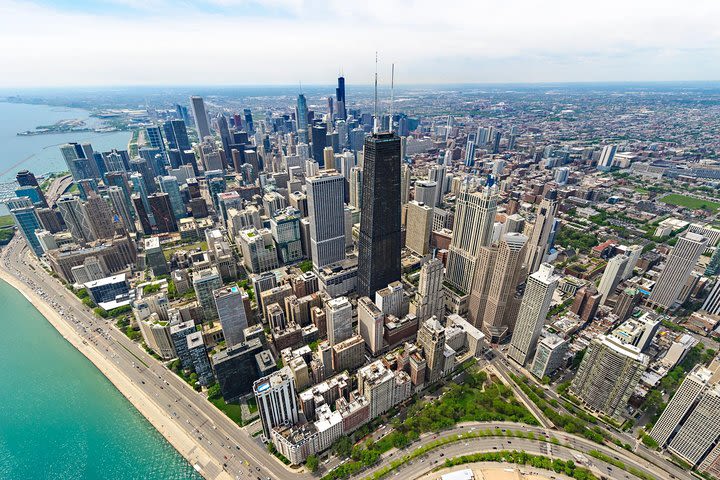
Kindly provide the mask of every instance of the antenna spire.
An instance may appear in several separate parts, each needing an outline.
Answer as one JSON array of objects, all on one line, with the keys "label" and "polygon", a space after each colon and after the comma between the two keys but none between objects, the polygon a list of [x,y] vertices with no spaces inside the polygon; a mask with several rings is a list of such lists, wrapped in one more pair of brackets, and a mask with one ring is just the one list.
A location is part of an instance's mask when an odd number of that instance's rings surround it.
[{"label": "antenna spire", "polygon": [[375,55],[375,68],[374,91],[374,120],[373,133],[379,133],[378,108],[378,95],[377,91],[378,79],[377,67],[378,63],[378,56],[376,50]]},{"label": "antenna spire", "polygon": [[393,132],[393,128],[394,98],[394,63],[392,63],[391,70],[391,93],[390,108],[389,131],[391,133]]}]

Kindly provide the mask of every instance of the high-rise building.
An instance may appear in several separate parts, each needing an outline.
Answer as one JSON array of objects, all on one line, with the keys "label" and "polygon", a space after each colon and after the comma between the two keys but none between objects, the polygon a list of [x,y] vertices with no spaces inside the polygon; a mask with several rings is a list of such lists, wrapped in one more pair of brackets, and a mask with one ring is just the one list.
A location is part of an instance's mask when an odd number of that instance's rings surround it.
[{"label": "high-rise building", "polygon": [[114,211],[122,221],[123,225],[128,232],[133,233],[137,230],[134,221],[132,212],[129,210],[125,201],[125,195],[121,188],[116,186],[109,186],[107,191],[112,207]]},{"label": "high-rise building", "polygon": [[427,365],[426,374],[426,383],[431,384],[439,380],[442,376],[444,366],[445,334],[444,327],[436,318],[432,317],[422,323],[417,335],[417,343],[423,350]]},{"label": "high-rise building", "polygon": [[534,358],[537,343],[541,333],[552,300],[553,294],[560,278],[555,272],[551,264],[543,263],[537,271],[528,277],[511,341],[509,356],[519,364],[523,366]]},{"label": "high-rise building", "polygon": [[228,347],[242,343],[245,339],[243,331],[248,327],[248,321],[245,310],[244,303],[245,299],[248,298],[248,294],[236,285],[218,289],[213,292],[217,313],[222,329],[224,338]]},{"label": "high-rise building", "polygon": [[435,206],[435,201],[436,191],[438,187],[437,182],[429,180],[419,180],[415,184],[414,200],[420,203],[423,203],[431,207]]},{"label": "high-rise building", "polygon": [[304,143],[308,143],[308,111],[306,99],[304,94],[299,94],[297,99],[296,116],[297,130],[300,137],[300,142]]},{"label": "high-rise building", "polygon": [[625,254],[628,258],[625,268],[621,276],[621,280],[625,280],[631,277],[633,273],[635,267],[643,252],[643,247],[639,245],[630,245],[626,250]]},{"label": "high-rise building", "polygon": [[550,334],[542,338],[538,343],[532,365],[530,368],[531,373],[540,379],[551,376],[557,369],[563,365],[566,354],[568,350],[568,341],[558,336]]},{"label": "high-rise building", "polygon": [[253,228],[240,231],[236,236],[236,241],[240,247],[246,269],[253,273],[260,273],[275,269],[280,266],[271,231],[266,228],[258,229]]},{"label": "high-rise building", "polygon": [[708,242],[707,238],[695,233],[687,232],[680,236],[676,245],[668,256],[663,269],[649,297],[650,303],[663,308],[671,308],[678,299],[681,291],[701,255],[706,249]]},{"label": "high-rise building", "polygon": [[607,145],[609,146],[604,146],[600,154],[597,165],[598,170],[608,170],[612,167],[614,158],[617,151],[617,145]]},{"label": "high-rise building", "polygon": [[325,266],[339,261],[345,258],[345,233],[344,192],[344,177],[339,173],[332,171],[322,171],[318,175],[307,178],[306,183],[308,206],[310,221],[310,231],[311,249],[313,265],[316,270]]},{"label": "high-rise building", "polygon": [[168,194],[169,199],[175,219],[178,220],[187,216],[187,212],[180,191],[177,178],[173,176],[161,176],[158,180],[161,192]]},{"label": "high-rise building", "polygon": [[352,306],[346,297],[338,297],[326,302],[326,319],[328,340],[331,346],[339,343],[349,338],[353,335],[352,317]]},{"label": "high-rise building", "polygon": [[33,251],[38,257],[44,253],[35,231],[41,230],[42,228],[40,221],[33,206],[26,206],[22,207],[9,209],[13,216],[16,224],[20,230],[27,243]]},{"label": "high-rise building", "polygon": [[433,316],[440,320],[444,319],[445,308],[444,293],[442,288],[442,284],[444,268],[442,261],[436,258],[433,258],[423,264],[421,268],[417,292],[415,297],[410,304],[410,312],[416,316],[419,322],[423,322]]},{"label": "high-rise building", "polygon": [[345,78],[341,75],[338,79],[338,85],[336,89],[337,112],[336,117],[341,120],[347,120],[347,114],[346,112],[347,106],[345,94]]},{"label": "high-rise building", "polygon": [[720,281],[716,281],[716,282],[710,293],[704,302],[702,306],[702,310],[710,314],[715,315],[720,315]]},{"label": "high-rise building", "polygon": [[104,199],[93,192],[83,205],[84,212],[93,233],[94,238],[99,239],[105,239],[112,238],[115,234],[115,224],[110,206]]},{"label": "high-rise building", "polygon": [[425,204],[413,200],[407,203],[406,238],[405,246],[413,252],[421,256],[427,255],[430,250],[430,237],[432,232],[433,220],[433,208]]},{"label": "high-rise building", "polygon": [[400,140],[395,133],[376,133],[366,138],[363,171],[362,204],[358,248],[358,295],[372,297],[377,290],[400,278],[401,241],[400,174]]},{"label": "high-rise building", "polygon": [[293,263],[299,260],[303,257],[303,253],[300,229],[300,223],[301,215],[299,211],[292,207],[278,211],[270,220],[270,228],[278,253],[280,260],[285,264]]},{"label": "high-rise building", "polygon": [[570,310],[581,318],[585,322],[589,322],[594,319],[597,310],[600,305],[602,297],[593,285],[588,285],[580,288],[576,293],[573,304],[571,306]]},{"label": "high-rise building", "polygon": [[178,230],[177,223],[172,207],[168,193],[156,193],[154,194],[148,195],[147,199],[150,207],[151,212],[155,222],[155,227],[159,233],[164,233],[175,232]]},{"label": "high-rise building", "polygon": [[[504,235],[497,247],[482,247],[477,267],[477,272],[470,300],[470,312],[469,319],[478,327],[480,319],[479,313],[482,313],[482,329],[491,342],[497,342],[509,335],[513,330],[521,299],[517,291],[517,287],[525,277],[525,271],[522,261],[524,256],[527,237],[521,234],[512,233]],[[482,302],[486,297],[486,301],[483,307]]]},{"label": "high-rise building", "polygon": [[400,281],[396,281],[377,291],[375,297],[375,303],[382,312],[387,315],[393,315],[396,317],[401,317],[402,315],[404,292],[403,286]]},{"label": "high-rise building", "polygon": [[296,397],[295,384],[291,369],[286,366],[280,370],[255,381],[253,385],[253,390],[257,404],[265,438],[270,440],[272,428],[283,425],[293,425],[298,422],[298,409]]},{"label": "high-rise building", "polygon": [[17,183],[21,186],[39,186],[38,182],[34,174],[28,170],[20,170],[16,175],[16,179]]},{"label": "high-rise building", "polygon": [[197,131],[200,142],[202,142],[205,137],[211,136],[209,121],[203,98],[198,96],[191,96],[191,107],[194,118]]},{"label": "high-rise building", "polygon": [[466,190],[461,191],[457,199],[452,238],[449,249],[446,271],[446,280],[451,286],[465,294],[470,291],[475,273],[475,267],[480,248],[489,246],[492,240],[492,234],[497,206],[497,191],[490,177],[486,186],[479,192],[470,193]]},{"label": "high-rise building", "polygon": [[601,294],[601,304],[604,303],[609,295],[613,294],[621,279],[628,261],[628,257],[621,254],[613,257],[609,260],[606,266],[597,291]]},{"label": "high-rise building", "polygon": [[468,141],[466,145],[465,156],[465,166],[469,167],[473,167],[475,162],[475,141]]},{"label": "high-rise building", "polygon": [[89,221],[87,218],[81,202],[78,197],[70,195],[66,195],[57,200],[56,205],[67,228],[70,232],[74,240],[80,242],[87,242],[95,240]]},{"label": "high-rise building", "polygon": [[321,168],[324,168],[324,150],[327,145],[327,127],[322,124],[316,124],[311,127],[312,158],[319,164]]},{"label": "high-rise building", "polygon": [[222,279],[216,267],[213,266],[193,273],[193,285],[198,303],[203,313],[205,320],[212,320],[218,318],[218,312],[215,303],[213,291],[222,288]]},{"label": "high-rise building", "polygon": [[624,344],[615,338],[599,335],[589,345],[570,388],[570,392],[581,400],[590,409],[604,414],[610,417],[620,417],[648,364],[648,357],[640,352],[639,348],[628,344]]},{"label": "high-rise building", "polygon": [[145,128],[147,140],[152,148],[156,148],[162,151],[166,150],[165,149],[165,144],[163,138],[162,132],[160,127],[156,126],[149,126]]},{"label": "high-rise building", "polygon": [[538,206],[532,230],[527,245],[525,262],[529,274],[534,273],[546,259],[549,247],[549,241],[553,228],[557,206],[557,192],[554,190],[549,190]]},{"label": "high-rise building", "polygon": [[382,350],[383,346],[384,322],[385,316],[381,310],[367,297],[362,297],[358,299],[358,322],[360,334],[364,340],[367,347],[373,355],[377,355]]},{"label": "high-rise building", "polygon": [[720,408],[720,363],[714,362],[709,368],[699,365],[687,375],[650,432],[650,436],[657,441],[660,446],[667,449],[694,467],[701,465],[707,457],[711,456],[712,451],[720,439],[720,424],[717,420],[717,413]]},{"label": "high-rise building", "polygon": [[642,297],[642,293],[636,288],[625,288],[619,295],[615,306],[613,309],[613,313],[615,313],[622,322],[631,316],[636,305],[638,305]]},{"label": "high-rise building", "polygon": [[412,170],[407,163],[402,163],[401,168],[401,205],[406,204],[409,200],[409,193],[411,180]]}]

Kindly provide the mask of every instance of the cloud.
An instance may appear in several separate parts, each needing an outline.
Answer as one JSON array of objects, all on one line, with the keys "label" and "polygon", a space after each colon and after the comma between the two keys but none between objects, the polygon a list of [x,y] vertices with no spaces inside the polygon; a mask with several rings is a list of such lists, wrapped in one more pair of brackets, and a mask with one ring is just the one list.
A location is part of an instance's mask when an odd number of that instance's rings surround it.
[{"label": "cloud", "polygon": [[371,83],[375,51],[379,51],[383,79],[389,74],[389,62],[395,62],[398,83],[438,83],[639,80],[710,80],[720,78],[720,33],[715,20],[720,17],[720,2],[700,0],[683,9],[666,0],[607,0],[601,4],[575,1],[465,0],[366,0],[357,3],[344,0],[206,0],[199,2],[160,0],[118,0],[71,2],[66,5],[0,0],[0,62],[3,66],[0,87],[37,86],[158,84],[260,84],[331,83],[341,67],[350,83]]}]

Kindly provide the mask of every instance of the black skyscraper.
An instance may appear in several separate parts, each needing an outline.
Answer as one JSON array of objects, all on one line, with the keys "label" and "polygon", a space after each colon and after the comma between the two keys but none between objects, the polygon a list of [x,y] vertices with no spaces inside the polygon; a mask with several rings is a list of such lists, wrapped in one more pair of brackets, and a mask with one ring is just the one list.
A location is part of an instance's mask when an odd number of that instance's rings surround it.
[{"label": "black skyscraper", "polygon": [[318,163],[321,168],[324,166],[324,149],[327,145],[327,128],[323,125],[312,125],[312,158]]},{"label": "black skyscraper", "polygon": [[341,75],[338,79],[338,86],[336,89],[336,98],[337,104],[336,109],[337,113],[336,116],[338,119],[347,120],[346,110],[345,87],[345,79]]},{"label": "black skyscraper", "polygon": [[155,193],[157,194],[148,195],[148,201],[155,221],[155,225],[158,233],[165,233],[177,231],[177,224],[168,195],[167,193]]},{"label": "black skyscraper", "polygon": [[359,237],[358,288],[358,295],[373,298],[376,291],[400,279],[401,269],[400,263],[401,249],[400,160],[400,138],[391,132],[374,134],[365,138],[365,154],[363,171],[362,206]]},{"label": "black skyscraper", "polygon": [[21,186],[39,186],[39,185],[35,176],[33,173],[27,170],[22,170],[17,173],[16,177],[17,183]]}]

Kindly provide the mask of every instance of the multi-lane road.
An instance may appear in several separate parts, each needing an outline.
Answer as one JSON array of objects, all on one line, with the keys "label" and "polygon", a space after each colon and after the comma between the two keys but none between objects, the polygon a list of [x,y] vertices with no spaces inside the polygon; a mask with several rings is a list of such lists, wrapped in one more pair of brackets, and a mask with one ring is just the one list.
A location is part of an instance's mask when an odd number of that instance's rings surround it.
[{"label": "multi-lane road", "polygon": [[[434,441],[456,435],[489,430],[494,431],[498,430],[503,433],[521,431],[534,434],[537,439],[545,438],[546,440],[536,440],[507,436],[482,437],[450,443],[432,450],[421,458],[416,458],[397,471],[405,478],[416,478],[432,465],[443,462],[447,458],[481,452],[491,452],[501,450],[522,450],[528,453],[567,460],[571,459],[577,463],[582,463],[586,466],[594,466],[598,472],[610,478],[634,478],[636,477],[611,465],[590,456],[588,452],[596,450],[652,477],[660,479],[670,478],[670,473],[624,450],[618,451],[610,447],[597,444],[580,437],[545,428],[509,422],[466,422],[451,429],[435,434],[426,434],[417,442],[403,450],[385,454],[385,463],[408,454]],[[362,477],[367,477],[383,466],[379,465],[363,473]],[[675,478],[684,479],[692,479],[686,472],[679,471]],[[546,441],[554,437],[559,440],[560,445]]]},{"label": "multi-lane road", "polygon": [[311,475],[289,469],[267,452],[262,443],[232,421],[180,378],[148,354],[136,343],[130,340],[108,321],[97,318],[71,293],[45,271],[29,252],[23,239],[17,238],[2,250],[0,267],[29,287],[32,303],[44,302],[57,312],[82,340],[84,346],[91,348],[105,366],[99,368],[123,377],[111,379],[122,391],[122,385],[129,382],[130,388],[123,392],[137,406],[139,402],[153,412],[161,412],[163,422],[159,426],[157,416],[148,419],[175,444],[189,446],[182,453],[201,475],[209,479],[277,479],[293,477],[298,480],[311,479]]}]

